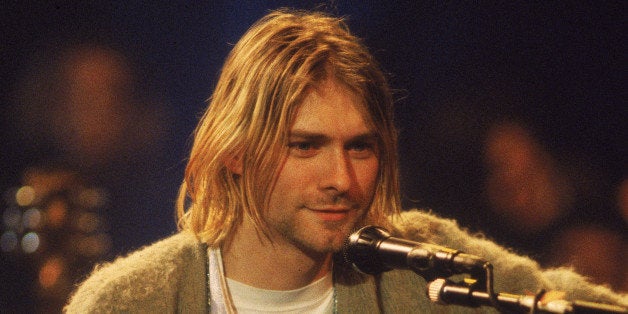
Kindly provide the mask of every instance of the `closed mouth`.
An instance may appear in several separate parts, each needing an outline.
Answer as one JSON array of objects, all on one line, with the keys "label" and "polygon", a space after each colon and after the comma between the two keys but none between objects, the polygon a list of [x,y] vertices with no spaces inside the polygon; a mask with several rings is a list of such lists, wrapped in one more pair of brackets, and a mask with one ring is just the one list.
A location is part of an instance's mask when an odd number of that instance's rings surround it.
[{"label": "closed mouth", "polygon": [[345,207],[341,208],[325,208],[311,209],[319,218],[325,221],[339,221],[345,219],[348,215],[350,213],[350,209],[349,209]]},{"label": "closed mouth", "polygon": [[350,208],[344,207],[324,207],[322,208],[310,208],[310,210],[318,212],[331,213],[345,213],[350,211]]}]

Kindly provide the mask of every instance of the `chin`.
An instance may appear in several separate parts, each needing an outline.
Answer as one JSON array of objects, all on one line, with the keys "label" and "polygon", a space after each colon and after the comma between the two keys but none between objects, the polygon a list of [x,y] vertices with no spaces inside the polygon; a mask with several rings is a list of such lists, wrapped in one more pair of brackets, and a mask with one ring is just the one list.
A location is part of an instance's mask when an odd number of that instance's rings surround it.
[{"label": "chin", "polygon": [[348,228],[345,231],[344,227],[342,230],[335,231],[334,235],[329,235],[325,243],[322,244],[322,248],[327,253],[331,252],[333,253],[338,252],[342,250],[346,240],[350,233],[352,229]]}]

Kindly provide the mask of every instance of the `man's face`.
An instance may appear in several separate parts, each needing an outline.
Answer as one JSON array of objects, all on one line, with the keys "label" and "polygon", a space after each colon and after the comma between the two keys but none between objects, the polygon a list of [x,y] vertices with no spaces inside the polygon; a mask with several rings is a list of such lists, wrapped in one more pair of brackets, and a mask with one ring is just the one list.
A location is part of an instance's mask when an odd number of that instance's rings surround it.
[{"label": "man's face", "polygon": [[345,239],[369,208],[373,196],[378,174],[379,160],[376,134],[366,123],[361,112],[361,99],[347,88],[333,80],[326,80],[316,89],[311,90],[298,110],[290,132],[288,144],[289,152],[284,163],[280,165],[278,177],[270,198],[270,207],[263,213],[270,230],[273,242],[293,246],[301,250],[316,253],[326,253],[340,250]]}]

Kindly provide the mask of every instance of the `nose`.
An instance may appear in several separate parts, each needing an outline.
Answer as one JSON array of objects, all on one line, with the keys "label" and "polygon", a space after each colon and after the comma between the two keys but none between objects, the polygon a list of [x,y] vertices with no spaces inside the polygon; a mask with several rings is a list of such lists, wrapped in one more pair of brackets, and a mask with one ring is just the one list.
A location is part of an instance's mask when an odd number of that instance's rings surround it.
[{"label": "nose", "polygon": [[329,191],[335,194],[342,194],[347,192],[350,188],[354,177],[354,173],[350,157],[347,154],[343,149],[338,151],[330,152],[330,155],[326,162],[327,163],[326,170],[321,173],[321,188],[326,191]]}]

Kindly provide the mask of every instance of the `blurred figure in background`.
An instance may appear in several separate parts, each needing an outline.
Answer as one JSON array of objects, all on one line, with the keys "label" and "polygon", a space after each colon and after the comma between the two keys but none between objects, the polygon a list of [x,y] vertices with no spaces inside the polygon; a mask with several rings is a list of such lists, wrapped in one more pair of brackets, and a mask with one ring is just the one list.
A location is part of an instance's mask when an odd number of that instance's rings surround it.
[{"label": "blurred figure in background", "polygon": [[68,49],[51,58],[44,58],[33,63],[18,96],[21,102],[17,116],[24,138],[41,144],[49,155],[47,159],[59,160],[83,172],[101,175],[105,167],[110,167],[114,162],[118,166],[128,163],[139,163],[132,158],[146,154],[164,134],[163,121],[163,110],[158,107],[144,104],[129,63],[121,54],[112,49],[96,46],[80,46]]},{"label": "blurred figure in background", "polygon": [[[48,313],[59,312],[74,284],[90,271],[95,262],[150,241],[151,230],[159,230],[153,237],[160,237],[168,229],[159,224],[140,225],[158,201],[170,209],[161,192],[158,173],[163,173],[164,141],[166,135],[164,110],[157,106],[149,106],[140,94],[130,64],[124,56],[112,49],[96,46],[78,46],[67,49],[52,57],[37,59],[28,70],[17,94],[18,105],[14,112],[16,129],[26,149],[37,155],[33,164],[23,172],[20,186],[4,193],[2,253],[9,260],[30,275],[26,281],[23,274],[13,274],[22,280],[22,286],[34,300],[32,307],[16,304],[16,308]],[[115,232],[108,231],[108,222],[117,225]]]},{"label": "blurred figure in background", "polygon": [[[111,242],[103,212],[106,203],[104,190],[90,186],[77,173],[67,169],[35,167],[26,171],[21,186],[5,192],[2,220],[2,233],[0,237],[0,246],[4,260],[11,261],[17,269],[23,269],[22,273],[14,272],[12,281],[3,283],[7,299],[13,296],[14,305],[4,309],[17,312],[58,313],[77,280],[90,271],[94,263],[102,260],[111,249]],[[19,304],[20,297],[22,301],[29,304]]]},{"label": "blurred figure in background", "polygon": [[625,222],[609,223],[608,216],[614,214],[614,209],[604,203],[599,181],[595,180],[595,173],[591,171],[583,171],[583,164],[567,165],[558,163],[534,135],[532,131],[519,122],[505,121],[493,125],[488,131],[484,153],[487,170],[486,185],[486,192],[489,208],[495,215],[495,228],[500,233],[504,233],[518,246],[529,254],[536,254],[536,258],[546,266],[571,265],[580,273],[589,276],[598,283],[608,283],[616,289],[625,289],[626,272],[624,258],[626,251],[626,241]]},{"label": "blurred figure in background", "polygon": [[574,193],[566,178],[558,171],[556,163],[526,128],[519,124],[511,122],[495,124],[489,131],[487,136],[485,153],[487,168],[486,188],[487,196],[491,209],[513,229],[515,233],[526,234],[542,232],[558,220],[574,203]]}]

